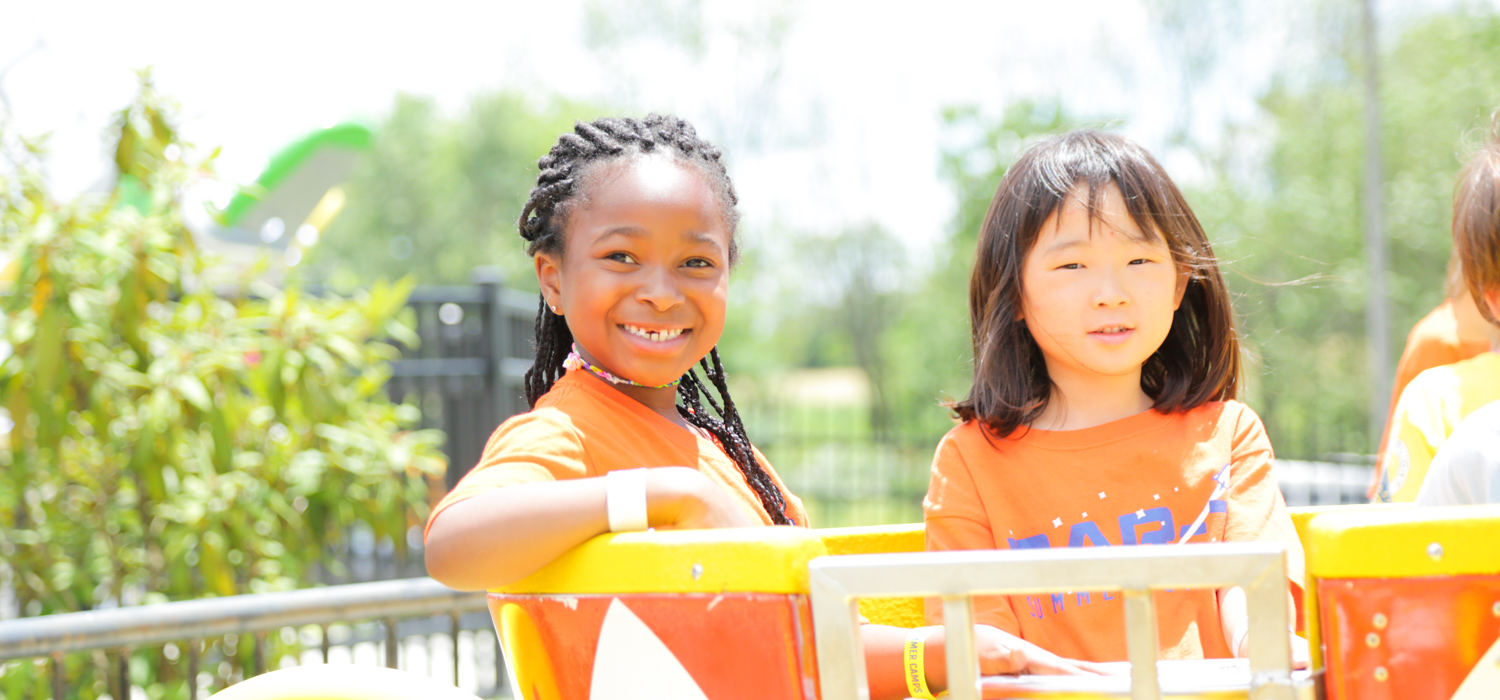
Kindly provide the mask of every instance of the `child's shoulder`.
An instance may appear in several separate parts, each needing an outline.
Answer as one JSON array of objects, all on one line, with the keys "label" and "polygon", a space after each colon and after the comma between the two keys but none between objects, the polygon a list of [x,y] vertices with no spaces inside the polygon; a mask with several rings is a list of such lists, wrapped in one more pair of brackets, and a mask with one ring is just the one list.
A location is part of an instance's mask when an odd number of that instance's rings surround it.
[{"label": "child's shoulder", "polygon": [[967,420],[957,424],[946,433],[939,443],[939,452],[946,448],[952,449],[959,446],[976,445],[988,445],[994,440],[998,439],[993,432],[986,428],[982,422],[977,420]]},{"label": "child's shoulder", "polygon": [[519,440],[525,442],[554,439],[559,436],[568,439],[574,439],[578,433],[574,418],[565,411],[558,408],[540,405],[527,412],[514,415],[502,422],[495,432],[491,440],[502,439],[511,442]]},{"label": "child's shoulder", "polygon": [[1234,436],[1237,441],[1261,435],[1265,432],[1263,422],[1257,413],[1247,405],[1237,400],[1225,400],[1208,402],[1181,414],[1190,429],[1208,430],[1215,434],[1224,433]]},{"label": "child's shoulder", "polygon": [[1432,367],[1421,372],[1409,383],[1408,388],[1403,393],[1411,392],[1419,394],[1451,393],[1463,387],[1494,383],[1500,379],[1500,355],[1495,352],[1483,352],[1473,357],[1450,364]]}]

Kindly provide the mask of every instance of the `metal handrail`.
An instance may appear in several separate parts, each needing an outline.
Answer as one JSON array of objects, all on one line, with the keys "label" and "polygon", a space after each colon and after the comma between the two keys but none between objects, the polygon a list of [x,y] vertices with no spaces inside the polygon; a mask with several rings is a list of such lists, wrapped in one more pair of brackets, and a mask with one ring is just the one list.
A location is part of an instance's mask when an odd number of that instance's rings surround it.
[{"label": "metal handrail", "polygon": [[817,558],[808,565],[822,700],[867,700],[869,696],[858,630],[858,597],[941,596],[947,630],[947,670],[952,700],[980,698],[971,597],[976,594],[1022,594],[1072,590],[1121,591],[1124,595],[1128,656],[1131,663],[1131,695],[1135,698],[1161,698],[1157,674],[1157,642],[1153,590],[1239,586],[1245,590],[1250,611],[1250,697],[1292,699],[1304,694],[1292,671],[1284,546],[1270,543],[1222,543],[1179,547],[1173,546],[965,551],[856,555]]},{"label": "metal handrail", "polygon": [[480,610],[486,607],[485,592],[456,592],[428,577],[325,587],[274,593],[253,594],[70,613],[0,621],[0,660],[100,649],[162,644],[174,641],[324,623],[330,620],[388,619]]},{"label": "metal handrail", "polygon": [[[127,658],[129,648],[188,640],[189,678],[197,678],[199,648],[195,640],[232,634],[253,633],[255,638],[255,674],[264,671],[263,641],[270,630],[316,624],[323,627],[322,646],[325,663],[329,655],[328,623],[378,619],[384,623],[386,666],[397,668],[399,639],[395,622],[401,618],[448,615],[454,640],[454,677],[457,682],[459,666],[457,647],[461,613],[487,609],[485,592],[457,592],[425,576],[420,578],[332,586],[293,591],[210,598],[0,621],[0,662],[20,658],[51,657],[53,696],[64,697],[66,686],[62,661],[67,653],[105,649],[123,649],[119,663],[119,688],[128,688]],[[189,699],[197,697],[197,680],[189,683]]]}]

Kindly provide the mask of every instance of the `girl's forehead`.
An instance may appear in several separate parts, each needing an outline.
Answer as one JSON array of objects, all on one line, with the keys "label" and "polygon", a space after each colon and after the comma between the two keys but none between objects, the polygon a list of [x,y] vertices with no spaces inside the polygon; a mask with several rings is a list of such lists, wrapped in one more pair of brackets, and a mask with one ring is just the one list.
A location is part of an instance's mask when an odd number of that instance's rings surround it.
[{"label": "girl's forehead", "polygon": [[1161,232],[1148,223],[1143,228],[1133,217],[1118,186],[1114,182],[1092,186],[1087,182],[1080,182],[1073,187],[1057,204],[1038,231],[1035,241],[1039,245],[1043,240],[1057,237],[1091,239],[1098,233],[1122,235],[1138,243],[1167,245],[1167,241]]},{"label": "girl's forehead", "polygon": [[623,158],[598,164],[592,172],[586,173],[577,207],[569,213],[566,226],[569,232],[566,245],[589,246],[602,235],[623,230],[654,231],[681,231],[728,239],[730,235],[717,194],[705,175],[694,165],[666,156],[652,154]]},{"label": "girl's forehead", "polygon": [[710,189],[705,177],[696,167],[681,161],[669,154],[654,153],[632,155],[603,162],[586,174],[583,184],[590,200],[613,194],[645,200],[670,199],[689,191]]}]

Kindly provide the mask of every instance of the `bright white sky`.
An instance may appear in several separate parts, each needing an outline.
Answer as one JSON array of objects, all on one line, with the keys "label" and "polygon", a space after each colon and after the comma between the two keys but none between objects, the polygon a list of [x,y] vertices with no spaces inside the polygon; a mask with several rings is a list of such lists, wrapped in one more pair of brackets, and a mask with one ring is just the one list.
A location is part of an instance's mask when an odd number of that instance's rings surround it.
[{"label": "bright white sky", "polygon": [[[781,3],[792,22],[779,51],[743,37],[744,29],[762,25],[775,8],[732,0],[704,0],[709,48],[697,58],[648,37],[598,51],[584,46],[585,0],[394,3],[136,1],[0,0],[0,89],[10,105],[12,126],[30,134],[52,132],[49,175],[61,196],[84,190],[109,172],[100,140],[111,115],[133,95],[136,67],[154,66],[159,88],[182,102],[187,137],[202,147],[223,146],[218,170],[227,181],[250,182],[273,152],[316,127],[357,116],[378,122],[398,92],[428,95],[455,111],[472,95],[508,87],[622,104],[635,111],[676,111],[726,147],[749,230],[773,220],[801,230],[826,231],[875,219],[918,250],[941,232],[955,205],[936,171],[943,136],[939,112],[944,105],[975,103],[992,114],[1021,97],[1061,99],[1076,114],[1122,117],[1125,132],[1154,150],[1178,179],[1192,179],[1198,170],[1192,156],[1166,147],[1167,133],[1188,113],[1196,137],[1212,142],[1224,121],[1254,121],[1256,99],[1278,60],[1296,49],[1292,0],[1252,4],[1234,29],[1239,42],[1217,49],[1217,67],[1192,90],[1191,110],[1186,109],[1179,53],[1164,47],[1142,0],[885,2],[826,0]],[[1407,0],[1385,0],[1381,7],[1410,12]]]}]

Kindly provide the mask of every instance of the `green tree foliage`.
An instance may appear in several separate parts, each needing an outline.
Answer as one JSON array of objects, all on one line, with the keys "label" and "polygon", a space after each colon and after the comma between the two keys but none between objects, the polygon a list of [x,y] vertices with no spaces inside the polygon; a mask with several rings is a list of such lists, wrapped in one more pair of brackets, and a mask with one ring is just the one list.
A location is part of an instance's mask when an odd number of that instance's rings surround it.
[{"label": "green tree foliage", "polygon": [[345,188],[347,204],[305,263],[307,277],[347,284],[362,284],[411,275],[422,284],[461,284],[469,282],[472,269],[481,265],[500,265],[513,285],[534,286],[529,262],[515,224],[537,176],[536,160],[547,152],[560,134],[571,131],[575,120],[598,117],[585,105],[555,100],[539,108],[520,93],[504,92],[476,98],[465,112],[453,118],[443,115],[432,99],[398,95],[391,112],[376,131],[374,149],[360,161]]},{"label": "green tree foliage", "polygon": [[[425,515],[425,475],[441,474],[440,433],[409,430],[419,417],[414,407],[392,405],[381,392],[396,351],[381,338],[416,339],[400,318],[410,283],[374,286],[353,299],[313,299],[294,290],[258,289],[226,299],[193,282],[205,266],[182,222],[181,188],[205,163],[187,163],[188,145],[178,142],[172,105],[154,93],[147,74],[138,100],[119,114],[115,155],[122,182],[111,194],[64,203],[53,200],[39,174],[40,145],[0,132],[6,158],[0,168],[1,347],[0,397],[10,428],[0,439],[0,576],[12,585],[24,615],[36,615],[109,606],[286,589],[306,585],[327,544],[360,522],[404,549],[407,530]],[[157,697],[184,693],[155,650],[132,663],[132,680]],[[25,665],[0,676],[6,697],[27,696]],[[89,664],[75,684],[81,696],[98,695],[105,673]]]},{"label": "green tree foliage", "polygon": [[930,272],[918,282],[881,342],[881,350],[892,369],[887,389],[895,423],[909,433],[934,435],[934,439],[951,427],[950,412],[936,407],[939,401],[957,400],[966,395],[971,381],[972,348],[968,310],[968,282],[980,226],[1003,175],[1025,147],[1042,138],[1078,125],[1055,104],[1024,101],[1009,106],[997,120],[971,107],[949,108],[942,117],[951,142],[942,152],[940,171],[952,188],[958,205],[946,239],[940,243]]},{"label": "green tree foliage", "polygon": [[[1261,101],[1272,128],[1261,165],[1226,157],[1217,166],[1217,182],[1187,193],[1226,265],[1252,356],[1249,400],[1262,416],[1280,455],[1314,457],[1337,452],[1371,453],[1376,447],[1367,423],[1370,395],[1363,319],[1368,287],[1364,266],[1362,219],[1363,131],[1357,13],[1330,35],[1346,38],[1327,65],[1310,74],[1286,72]],[[1441,300],[1450,239],[1451,202],[1455,175],[1476,130],[1500,104],[1500,18],[1488,10],[1466,9],[1418,20],[1381,57],[1382,139],[1386,174],[1385,195],[1393,353],[1400,353],[1406,330]],[[1229,140],[1242,150],[1258,141],[1252,131]]]},{"label": "green tree foliage", "polygon": [[734,280],[732,310],[722,346],[732,368],[768,382],[791,367],[859,366],[869,376],[872,392],[870,433],[877,439],[898,439],[930,449],[953,424],[940,402],[964,397],[970,384],[971,360],[967,288],[979,227],[1001,178],[1026,145],[1076,125],[1057,105],[1020,101],[995,119],[971,107],[950,108],[943,116],[950,143],[942,152],[941,174],[952,186],[958,206],[947,235],[933,246],[933,257],[922,267],[911,264],[908,253],[890,233],[877,225],[854,226],[831,236],[786,233],[788,260],[777,259],[769,246],[749,245]]}]

